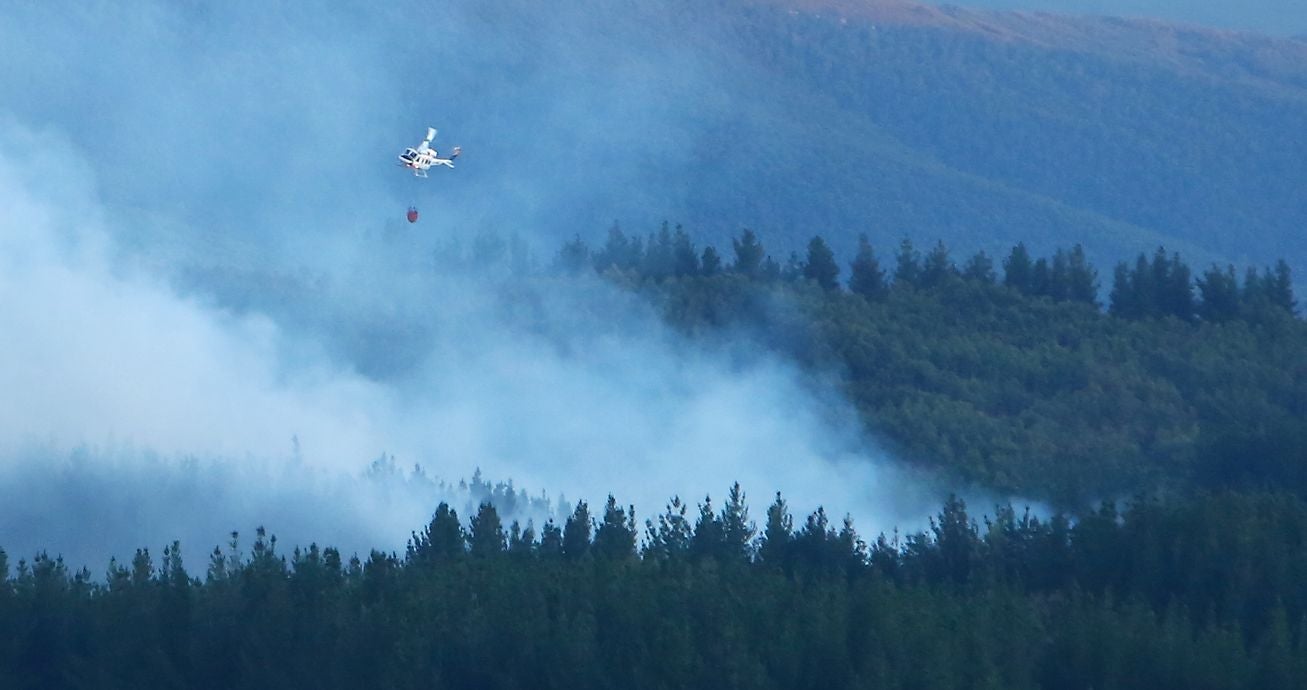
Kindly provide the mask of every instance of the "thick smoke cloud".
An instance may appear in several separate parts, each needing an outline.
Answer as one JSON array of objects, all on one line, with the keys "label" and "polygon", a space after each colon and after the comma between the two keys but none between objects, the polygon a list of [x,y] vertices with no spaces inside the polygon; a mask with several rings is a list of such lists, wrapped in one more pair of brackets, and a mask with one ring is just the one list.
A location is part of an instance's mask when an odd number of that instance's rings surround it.
[{"label": "thick smoke cloud", "polygon": [[[864,532],[918,523],[938,496],[891,465],[859,432],[853,413],[833,393],[814,390],[790,367],[764,355],[692,344],[665,329],[645,303],[599,283],[540,283],[519,294],[436,263],[436,250],[494,230],[546,249],[554,240],[532,233],[648,204],[675,215],[678,199],[640,199],[641,176],[665,174],[659,151],[684,133],[694,107],[668,97],[711,93],[720,67],[698,64],[647,38],[652,15],[613,20],[582,10],[549,14],[497,2],[387,7],[238,2],[214,6],[164,3],[67,7],[33,3],[0,8],[0,34],[9,65],[0,75],[0,407],[0,545],[21,556],[43,546],[94,568],[132,548],[183,539],[191,566],[229,531],[265,524],[286,542],[397,549],[447,491],[421,477],[364,471],[380,455],[433,476],[511,478],[521,487],[600,502],[610,491],[647,518],[675,493],[694,501],[740,480],[759,518],[772,491],[783,490],[796,510],[852,511]],[[429,123],[458,134],[470,152],[456,170],[417,183],[389,165],[394,153]],[[411,227],[395,219],[415,197],[423,205],[424,222]]]}]

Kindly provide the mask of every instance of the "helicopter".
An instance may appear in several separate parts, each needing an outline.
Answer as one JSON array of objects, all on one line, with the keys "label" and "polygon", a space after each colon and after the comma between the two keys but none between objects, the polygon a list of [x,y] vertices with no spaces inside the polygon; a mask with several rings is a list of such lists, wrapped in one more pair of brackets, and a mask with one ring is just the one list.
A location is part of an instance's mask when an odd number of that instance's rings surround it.
[{"label": "helicopter", "polygon": [[416,148],[412,147],[407,148],[398,157],[400,165],[412,170],[415,176],[424,178],[428,176],[427,172],[434,166],[441,165],[452,169],[454,166],[453,161],[461,154],[461,147],[455,145],[449,158],[440,158],[436,149],[430,146],[437,133],[437,129],[429,127],[425,138]]}]

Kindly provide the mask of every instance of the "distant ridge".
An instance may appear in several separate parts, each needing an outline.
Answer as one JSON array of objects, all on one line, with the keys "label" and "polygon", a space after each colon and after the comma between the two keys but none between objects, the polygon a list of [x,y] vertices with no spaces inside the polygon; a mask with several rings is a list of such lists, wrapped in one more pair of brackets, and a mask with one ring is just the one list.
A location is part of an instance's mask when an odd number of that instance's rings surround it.
[{"label": "distant ridge", "polygon": [[783,8],[795,13],[829,17],[838,21],[930,29],[958,33],[999,42],[1015,42],[1057,51],[1077,51],[1115,60],[1131,60],[1222,80],[1280,88],[1291,87],[1307,98],[1307,35],[1281,39],[1253,32],[1211,28],[1153,19],[992,10],[931,5],[905,0],[753,0],[757,4]]}]

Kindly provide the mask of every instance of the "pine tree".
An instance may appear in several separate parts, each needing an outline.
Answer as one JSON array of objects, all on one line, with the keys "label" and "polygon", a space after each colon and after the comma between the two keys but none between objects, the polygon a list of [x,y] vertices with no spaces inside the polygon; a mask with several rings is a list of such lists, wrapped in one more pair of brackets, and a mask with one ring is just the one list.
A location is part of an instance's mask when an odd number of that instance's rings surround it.
[{"label": "pine tree", "polygon": [[1050,268],[1046,295],[1056,301],[1066,301],[1070,295],[1070,262],[1066,252],[1060,248],[1055,252]]},{"label": "pine tree", "polygon": [[910,239],[906,237],[901,241],[896,260],[896,267],[894,277],[894,287],[916,287],[919,283],[921,270],[919,254],[914,247]]},{"label": "pine tree", "polygon": [[1019,242],[1003,262],[1005,274],[1004,279],[1004,285],[1017,290],[1025,294],[1031,294],[1033,289],[1033,263],[1030,255],[1023,242]]},{"label": "pine tree", "polygon": [[940,239],[926,256],[922,268],[919,280],[921,287],[930,288],[942,286],[950,279],[957,275],[957,270],[951,260],[948,248]]},{"label": "pine tree", "polygon": [[698,254],[696,249],[688,234],[678,225],[675,230],[672,241],[672,256],[673,274],[680,277],[694,276],[699,274],[701,270]]},{"label": "pine tree", "polygon": [[830,291],[839,289],[838,275],[839,268],[832,251],[820,236],[814,236],[808,244],[806,260],[802,266],[802,276],[817,283],[824,290]]},{"label": "pine tree", "polygon": [[1238,318],[1240,311],[1240,303],[1239,288],[1234,266],[1229,264],[1223,272],[1218,266],[1214,265],[1196,280],[1201,300],[1197,309],[1199,317],[1205,321],[1213,323],[1225,322]]},{"label": "pine tree", "polygon": [[690,555],[696,559],[719,558],[723,553],[725,544],[723,525],[713,510],[710,497],[705,497],[704,503],[700,504],[700,514],[695,526],[690,545]]},{"label": "pine tree", "polygon": [[1129,269],[1125,262],[1119,262],[1114,270],[1113,286],[1109,296],[1109,313],[1115,316],[1123,318],[1138,318],[1139,310],[1136,300]]},{"label": "pine tree", "polygon": [[555,269],[570,275],[576,275],[592,264],[589,246],[576,234],[573,239],[563,246],[555,258],[554,265]]},{"label": "pine tree", "polygon": [[850,266],[851,272],[848,286],[850,291],[861,296],[870,301],[876,301],[884,299],[888,292],[884,273],[865,232],[859,236],[857,253]]},{"label": "pine tree", "polygon": [[[1185,321],[1192,321],[1196,312],[1190,268],[1182,262],[1178,254],[1173,254],[1169,260],[1162,256],[1164,270],[1154,270],[1155,280],[1161,280],[1157,283],[1159,293],[1157,301],[1161,307],[1162,315],[1174,316]],[[1155,265],[1159,258],[1155,257]]]},{"label": "pine tree", "polygon": [[564,549],[564,539],[562,530],[551,517],[545,524],[542,529],[539,547],[539,552],[542,557],[551,558],[562,557]]},{"label": "pine tree", "polygon": [[421,534],[413,534],[408,546],[406,559],[412,563],[427,564],[438,560],[451,558],[462,555],[464,551],[465,538],[456,512],[442,501],[438,506],[432,519]]},{"label": "pine tree", "polygon": [[937,521],[932,518],[931,528],[942,566],[942,576],[958,584],[966,582],[970,577],[979,556],[980,546],[977,527],[969,520],[964,501],[955,495],[950,495]]},{"label": "pine tree", "polygon": [[645,522],[649,541],[645,551],[646,556],[660,561],[681,559],[688,554],[693,531],[686,515],[688,506],[677,497],[673,497],[663,514],[659,516],[656,526],[651,520]]},{"label": "pine tree", "polygon": [[676,254],[673,235],[668,223],[663,221],[657,234],[651,234],[646,245],[646,249],[641,272],[646,279],[661,280],[674,275],[676,268]]},{"label": "pine tree", "polygon": [[702,276],[710,277],[716,275],[722,271],[722,264],[721,259],[715,248],[711,246],[706,246],[700,259]]},{"label": "pine tree", "polygon": [[1051,271],[1047,259],[1041,257],[1034,262],[1031,272],[1029,284],[1026,294],[1033,296],[1050,296],[1051,276]]},{"label": "pine tree", "polygon": [[473,556],[484,557],[491,557],[503,553],[506,547],[506,538],[499,515],[492,503],[488,502],[481,503],[475,516],[471,519],[467,537],[469,551]]},{"label": "pine tree", "polygon": [[594,253],[593,260],[595,269],[600,272],[613,268],[620,270],[631,270],[639,267],[643,258],[642,244],[638,238],[628,238],[621,230],[619,225],[615,222],[609,229],[606,243],[600,251]]},{"label": "pine tree", "polygon": [[534,554],[537,546],[533,524],[530,520],[525,527],[521,526],[518,521],[514,520],[510,528],[508,542],[508,553],[518,556],[526,556]]},{"label": "pine tree", "polygon": [[969,259],[962,270],[962,276],[965,280],[989,284],[995,284],[996,278],[993,261],[984,251],[980,251]]},{"label": "pine tree", "polygon": [[738,239],[733,237],[732,241],[735,257],[731,270],[751,278],[761,277],[763,260],[766,254],[762,244],[751,230],[745,228]]},{"label": "pine tree", "polygon": [[1099,288],[1097,271],[1088,263],[1083,247],[1077,243],[1070,252],[1067,273],[1067,300],[1098,306],[1098,292]]},{"label": "pine tree", "polygon": [[1268,271],[1264,280],[1263,291],[1271,305],[1292,314],[1296,314],[1296,304],[1293,293],[1292,273],[1289,266],[1285,260],[1280,259],[1277,263],[1273,272]]},{"label": "pine tree", "polygon": [[724,554],[729,559],[748,561],[752,558],[751,550],[753,538],[756,532],[756,527],[749,519],[743,491],[738,482],[733,484],[728,494],[728,500],[722,511],[720,519],[723,534]]},{"label": "pine tree", "polygon": [[636,537],[634,510],[633,505],[624,510],[616,504],[614,496],[609,494],[603,518],[595,534],[593,547],[595,555],[612,560],[622,560],[634,557]]},{"label": "pine tree", "polygon": [[766,525],[760,539],[758,550],[758,561],[770,567],[783,568],[787,566],[789,559],[790,546],[793,539],[793,519],[780,492],[777,492],[775,500],[768,508]]},{"label": "pine tree", "polygon": [[577,507],[565,523],[562,538],[562,555],[569,560],[579,560],[588,553],[591,545],[592,521],[586,502],[582,500],[578,502]]}]

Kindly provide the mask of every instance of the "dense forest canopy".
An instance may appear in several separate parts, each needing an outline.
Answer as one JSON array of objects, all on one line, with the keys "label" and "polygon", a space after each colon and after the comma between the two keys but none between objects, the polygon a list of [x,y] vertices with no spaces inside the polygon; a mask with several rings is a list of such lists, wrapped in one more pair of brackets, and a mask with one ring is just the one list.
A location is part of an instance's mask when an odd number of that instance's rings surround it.
[{"label": "dense forest canopy", "polygon": [[1271,267],[1191,269],[1180,256],[1160,248],[1101,277],[1079,245],[1037,258],[1021,243],[1001,258],[978,253],[958,263],[941,241],[919,250],[909,238],[878,253],[864,236],[855,255],[838,261],[821,236],[811,238],[806,254],[793,253],[782,263],[769,256],[759,236],[747,230],[732,240],[732,252],[697,247],[686,232],[665,227],[645,237],[629,237],[617,226],[593,248],[578,237],[561,248],[553,265],[564,273],[595,271],[654,300],[667,320],[684,331],[705,337],[741,334],[804,365],[817,376],[833,372],[873,433],[890,441],[903,458],[981,485],[1074,506],[1089,500],[1150,489],[1261,484],[1307,492],[1307,357],[1307,324],[1297,317],[1291,269],[1283,260]]},{"label": "dense forest canopy", "polygon": [[798,521],[780,494],[759,516],[737,484],[718,509],[706,498],[693,513],[677,498],[640,530],[631,511],[610,497],[602,510],[581,502],[563,523],[505,525],[488,502],[466,521],[443,503],[402,555],[374,552],[364,560],[314,545],[287,552],[260,527],[247,553],[235,532],[226,548],[214,548],[202,579],[186,572],[178,543],[164,548],[158,561],[145,548],[99,577],[43,555],[13,563],[0,550],[0,671],[11,688],[118,687],[240,688],[276,687],[707,688],[1288,688],[1307,682],[1307,504],[1291,496],[1220,494],[1169,503],[1105,504],[1073,523],[1059,515],[1043,521],[1005,506],[979,521],[956,498],[947,502],[926,533],[863,540],[847,517],[841,524],[819,509]]}]

